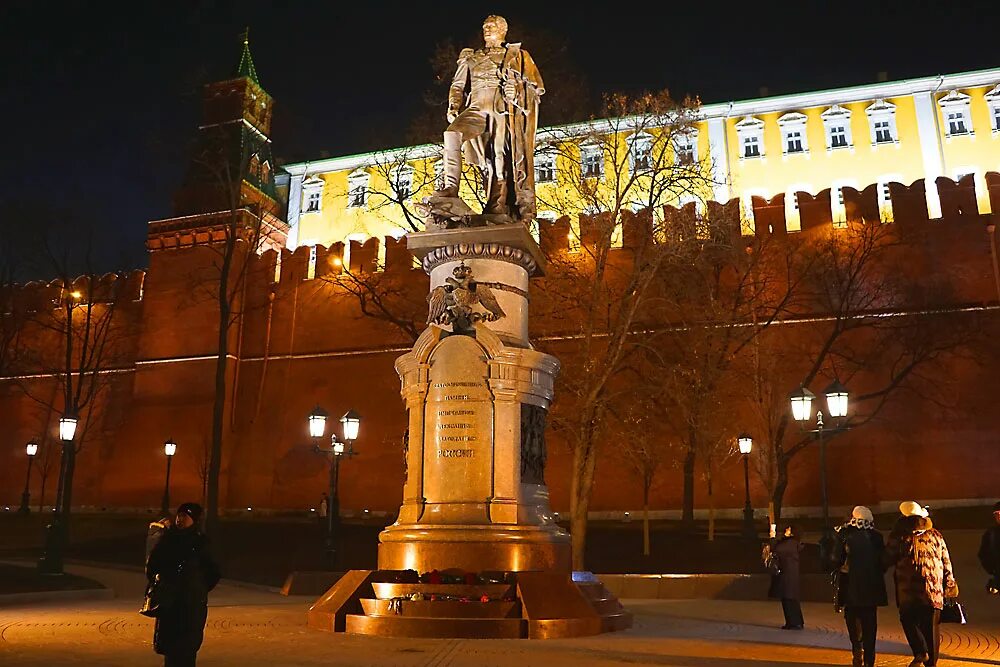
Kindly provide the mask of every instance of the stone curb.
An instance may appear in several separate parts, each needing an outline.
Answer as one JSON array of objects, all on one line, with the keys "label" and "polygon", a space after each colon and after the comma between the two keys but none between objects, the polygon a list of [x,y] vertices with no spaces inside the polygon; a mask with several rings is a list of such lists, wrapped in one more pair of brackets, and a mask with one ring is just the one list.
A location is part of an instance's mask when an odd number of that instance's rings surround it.
[{"label": "stone curb", "polygon": [[88,601],[114,599],[116,594],[112,589],[102,588],[98,589],[82,589],[76,590],[31,592],[0,595],[0,608],[19,604],[54,601],[66,602],[73,601]]}]

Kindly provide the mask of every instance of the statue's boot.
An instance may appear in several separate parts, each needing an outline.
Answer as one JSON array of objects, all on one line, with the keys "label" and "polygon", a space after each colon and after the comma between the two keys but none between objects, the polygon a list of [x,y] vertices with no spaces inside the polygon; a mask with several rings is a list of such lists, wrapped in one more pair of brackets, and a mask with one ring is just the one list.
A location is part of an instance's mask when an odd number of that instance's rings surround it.
[{"label": "statue's boot", "polygon": [[444,131],[443,168],[444,187],[434,192],[435,197],[458,197],[461,173],[462,159],[461,149],[462,143],[462,136],[460,132],[454,131]]},{"label": "statue's boot", "polygon": [[510,215],[510,211],[508,203],[508,185],[506,180],[497,179],[493,179],[490,189],[490,195],[484,208],[484,213],[489,214],[495,214]]}]

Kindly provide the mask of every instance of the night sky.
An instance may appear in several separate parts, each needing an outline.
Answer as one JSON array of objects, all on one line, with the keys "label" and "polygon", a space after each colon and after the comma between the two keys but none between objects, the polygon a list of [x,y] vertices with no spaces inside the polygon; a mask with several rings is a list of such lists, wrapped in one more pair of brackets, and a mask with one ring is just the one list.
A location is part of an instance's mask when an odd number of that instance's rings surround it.
[{"label": "night sky", "polygon": [[997,3],[973,2],[810,3],[624,2],[603,3],[519,2],[390,2],[335,0],[323,2],[90,2],[5,2],[0,5],[0,94],[6,150],[0,182],[1,211],[53,205],[77,211],[95,230],[101,270],[143,266],[146,221],[171,215],[171,195],[179,183],[199,118],[201,84],[230,77],[237,64],[241,45],[238,36],[247,25],[260,82],[275,97],[274,155],[289,161],[359,152],[406,142],[410,120],[426,108],[422,97],[433,77],[429,60],[436,44],[450,38],[462,47],[488,13],[503,13],[513,26],[509,39],[518,41],[517,26],[565,37],[570,60],[588,80],[591,92],[669,88],[677,98],[691,92],[708,102],[755,97],[765,85],[772,95],[871,82],[884,70],[894,79],[1000,66],[996,39]]}]

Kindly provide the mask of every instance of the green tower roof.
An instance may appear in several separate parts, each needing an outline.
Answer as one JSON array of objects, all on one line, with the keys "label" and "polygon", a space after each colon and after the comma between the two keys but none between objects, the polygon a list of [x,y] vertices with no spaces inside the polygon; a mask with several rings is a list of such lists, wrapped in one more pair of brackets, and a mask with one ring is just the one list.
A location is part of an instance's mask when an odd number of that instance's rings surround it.
[{"label": "green tower roof", "polygon": [[237,76],[248,78],[257,85],[260,85],[250,51],[249,46],[249,28],[243,34],[243,48],[237,72]]}]

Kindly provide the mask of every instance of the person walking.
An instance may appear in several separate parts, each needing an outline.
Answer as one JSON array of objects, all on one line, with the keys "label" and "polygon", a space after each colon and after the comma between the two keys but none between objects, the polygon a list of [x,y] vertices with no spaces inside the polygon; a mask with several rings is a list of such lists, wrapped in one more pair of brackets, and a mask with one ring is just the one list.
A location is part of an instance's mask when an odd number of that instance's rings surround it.
[{"label": "person walking", "polygon": [[863,506],[856,506],[847,523],[837,528],[837,539],[833,554],[834,563],[838,563],[837,607],[843,609],[845,621],[852,648],[853,667],[874,667],[876,658],[877,608],[888,603],[882,563],[885,546],[882,536],[874,527],[874,518],[870,509]]},{"label": "person walking", "polygon": [[153,642],[154,652],[164,656],[164,667],[195,667],[197,653],[202,644],[207,616],[207,596],[220,579],[219,568],[209,552],[207,538],[200,530],[198,524],[203,511],[200,505],[193,503],[183,503],[178,507],[173,523],[159,534],[147,560],[146,575],[151,582],[157,575],[172,588],[174,594],[171,601],[156,619]]},{"label": "person walking", "polygon": [[772,542],[771,550],[777,571],[772,576],[768,596],[773,599],[780,599],[785,621],[782,630],[803,630],[804,622],[800,602],[800,554],[802,547],[796,527],[789,525],[784,528],[782,539]]},{"label": "person walking", "polygon": [[901,516],[889,537],[884,556],[884,567],[893,567],[897,606],[903,630],[914,657],[909,667],[931,667],[937,664],[940,644],[940,615],[946,597],[958,597],[958,589],[946,543],[940,532],[934,528],[927,509],[912,501],[900,504]]},{"label": "person walking", "polygon": [[994,525],[984,532],[978,552],[978,558],[983,568],[990,577],[987,583],[987,590],[994,595],[1000,594],[1000,501],[993,505]]}]

